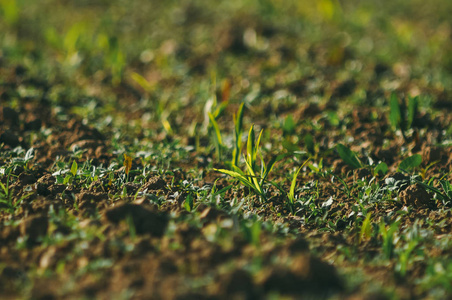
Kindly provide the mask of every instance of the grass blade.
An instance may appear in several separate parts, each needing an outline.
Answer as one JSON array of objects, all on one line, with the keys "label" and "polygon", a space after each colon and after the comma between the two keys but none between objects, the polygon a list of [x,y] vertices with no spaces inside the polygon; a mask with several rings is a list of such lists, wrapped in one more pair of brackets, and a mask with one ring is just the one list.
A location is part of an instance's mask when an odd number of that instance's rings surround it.
[{"label": "grass blade", "polygon": [[294,174],[294,176],[293,176],[289,192],[288,197],[291,203],[292,204],[293,204],[295,199],[294,196],[296,184],[296,181],[299,173],[303,167],[307,164],[310,159],[308,158],[298,169]]},{"label": "grass blade", "polygon": [[220,132],[218,124],[215,119],[213,115],[209,112],[208,115],[211,123],[214,129],[215,134],[218,142],[221,147],[223,145],[222,141],[221,132]]},{"label": "grass blade", "polygon": [[390,99],[390,111],[389,120],[393,129],[394,130],[401,127],[400,126],[402,119],[399,101],[397,95],[394,93],[392,93]]},{"label": "grass blade", "polygon": [[248,187],[254,190],[256,190],[256,189],[252,183],[244,176],[239,173],[232,171],[224,169],[213,169],[216,171],[230,176],[238,180],[243,184]]}]

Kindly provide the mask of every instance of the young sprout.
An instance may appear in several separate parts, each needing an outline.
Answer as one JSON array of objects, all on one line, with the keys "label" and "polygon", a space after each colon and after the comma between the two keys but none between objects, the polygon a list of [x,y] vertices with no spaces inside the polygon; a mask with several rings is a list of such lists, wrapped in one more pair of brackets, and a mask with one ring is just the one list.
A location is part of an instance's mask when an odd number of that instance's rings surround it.
[{"label": "young sprout", "polygon": [[132,166],[132,157],[124,153],[124,162],[125,172],[127,177],[126,178],[127,183],[129,178],[129,173]]}]

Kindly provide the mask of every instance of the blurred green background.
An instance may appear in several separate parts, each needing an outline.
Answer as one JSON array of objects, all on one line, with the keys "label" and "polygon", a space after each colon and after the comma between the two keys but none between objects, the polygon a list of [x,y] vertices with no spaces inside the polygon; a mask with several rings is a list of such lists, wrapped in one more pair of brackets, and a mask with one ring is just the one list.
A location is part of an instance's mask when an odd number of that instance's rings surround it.
[{"label": "blurred green background", "polygon": [[[452,82],[451,1],[435,0],[429,2],[397,0],[385,1],[339,1],[335,0],[301,1],[259,0],[235,1],[184,1],[66,0],[0,0],[0,56],[3,64],[21,65],[30,76],[41,78],[51,85],[46,95],[52,101],[63,106],[79,105],[92,110],[84,117],[95,118],[98,104],[110,105],[110,110],[130,109],[129,104],[140,102],[134,109],[142,119],[142,110],[152,110],[144,118],[153,119],[155,114],[168,119],[176,131],[184,122],[174,112],[204,104],[213,91],[229,84],[231,101],[261,104],[292,96],[307,101],[345,100],[353,104],[381,105],[391,91],[412,95],[423,94],[432,101],[447,98]],[[24,91],[28,95],[35,95],[37,91]]]}]

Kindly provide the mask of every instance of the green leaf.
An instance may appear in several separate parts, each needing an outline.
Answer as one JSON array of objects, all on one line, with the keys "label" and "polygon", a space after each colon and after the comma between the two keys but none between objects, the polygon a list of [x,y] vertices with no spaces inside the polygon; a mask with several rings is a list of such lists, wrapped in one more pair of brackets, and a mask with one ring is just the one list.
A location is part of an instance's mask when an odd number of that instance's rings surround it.
[{"label": "green leaf", "polygon": [[242,138],[241,140],[242,135],[243,113],[244,103],[241,103],[238,110],[237,115],[234,115],[233,120],[234,118],[235,130],[235,143],[232,156],[232,165],[237,166],[239,162],[242,148]]},{"label": "green leaf", "polygon": [[295,197],[294,192],[295,194],[296,181],[299,173],[302,168],[301,166],[294,174],[292,180],[289,192],[288,197],[292,205],[294,203]]},{"label": "green leaf", "polygon": [[342,144],[337,144],[336,148],[339,154],[343,161],[353,168],[357,169],[362,167],[362,165],[355,153],[347,147]]},{"label": "green leaf", "polygon": [[253,155],[254,153],[254,161],[256,161],[257,155],[259,149],[261,138],[262,137],[263,129],[262,129],[259,134],[257,141],[255,145],[254,151]]},{"label": "green leaf", "polygon": [[154,86],[150,84],[148,80],[139,74],[135,72],[132,72],[130,76],[132,80],[136,82],[142,88],[147,92],[150,92],[154,90]]},{"label": "green leaf", "polygon": [[276,156],[273,156],[269,162],[268,164],[264,165],[264,172],[262,173],[261,184],[265,181],[268,175],[271,171],[276,162],[277,162],[286,156],[284,155],[280,155]]},{"label": "green leaf", "polygon": [[59,184],[63,184],[64,182],[64,177],[61,175],[57,175],[56,178],[56,182]]},{"label": "green leaf", "polygon": [[193,200],[193,196],[190,194],[188,194],[185,200],[184,206],[187,211],[190,212],[192,211],[194,202]]},{"label": "green leaf", "polygon": [[254,142],[255,144],[255,140],[254,123],[250,128],[247,141],[247,158],[251,165],[254,165],[254,161],[256,161],[252,158],[254,158],[253,152],[255,147]]},{"label": "green leaf", "polygon": [[381,162],[375,167],[374,171],[374,175],[385,175],[388,171],[389,170],[387,164],[385,162]]},{"label": "green leaf", "polygon": [[283,128],[284,133],[288,134],[292,134],[295,130],[295,123],[292,116],[290,115],[288,115],[285,120],[282,128]]},{"label": "green leaf", "polygon": [[368,212],[365,219],[362,224],[359,237],[360,242],[365,241],[363,240],[368,240],[371,238],[372,232],[371,216],[372,216],[370,212]]},{"label": "green leaf", "polygon": [[66,175],[63,181],[63,185],[64,183],[65,185],[71,182],[72,177],[70,175]]},{"label": "green leaf", "polygon": [[283,148],[290,152],[300,151],[300,148],[289,140],[287,139],[285,139],[282,143]]},{"label": "green leaf", "polygon": [[300,171],[309,161],[310,159],[308,158],[298,169],[294,174],[294,176],[293,176],[289,192],[288,197],[291,203],[292,204],[293,204],[295,199],[294,196],[295,191],[296,183],[297,178]]},{"label": "green leaf", "polygon": [[245,161],[247,167],[249,172],[252,177],[252,179],[251,179],[254,186],[254,188],[259,194],[263,194],[263,192],[259,183],[256,177],[256,175],[252,167],[248,162],[249,161]]},{"label": "green leaf", "polygon": [[340,122],[340,119],[336,112],[332,111],[331,111],[327,112],[327,114],[329,123],[333,126],[339,126]]},{"label": "green leaf", "polygon": [[239,107],[238,112],[237,110],[237,115],[235,119],[235,123],[236,137],[240,132],[241,134],[243,123],[243,119],[244,103],[242,102]]},{"label": "green leaf", "polygon": [[401,127],[400,126],[402,118],[401,114],[399,101],[397,95],[394,93],[392,93],[390,99],[390,111],[389,120],[394,130]]},{"label": "green leaf", "polygon": [[255,186],[243,175],[242,175],[239,173],[232,171],[224,169],[214,169],[214,170],[222,173],[233,177],[233,178],[237,179],[243,184],[248,187],[252,189],[255,189]]},{"label": "green leaf", "polygon": [[213,115],[209,112],[208,115],[211,123],[214,129],[215,134],[218,142],[221,146],[223,145],[222,140],[222,139],[218,124],[215,119]]},{"label": "green leaf", "polygon": [[409,157],[403,160],[399,165],[398,169],[401,170],[405,171],[409,171],[418,166],[421,165],[422,161],[422,157],[420,154],[416,154],[414,155]]},{"label": "green leaf", "polygon": [[213,194],[211,195],[215,197],[216,196],[222,194],[227,191],[233,187],[233,185],[229,185],[221,189]]},{"label": "green leaf", "polygon": [[74,160],[71,167],[70,171],[73,176],[76,176],[77,174],[78,166],[76,161]]}]

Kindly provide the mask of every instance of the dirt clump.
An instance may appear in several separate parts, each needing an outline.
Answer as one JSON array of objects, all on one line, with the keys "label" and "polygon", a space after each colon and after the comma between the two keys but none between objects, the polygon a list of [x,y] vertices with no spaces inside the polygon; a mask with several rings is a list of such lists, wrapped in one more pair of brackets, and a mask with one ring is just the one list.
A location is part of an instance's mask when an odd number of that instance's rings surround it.
[{"label": "dirt clump", "polygon": [[130,218],[131,218],[137,234],[149,234],[153,236],[160,237],[163,235],[166,229],[168,221],[167,215],[162,213],[158,213],[151,210],[140,205],[126,203],[107,210],[105,214],[106,219],[110,222],[117,224]]},{"label": "dirt clump", "polygon": [[224,279],[221,281],[219,290],[221,295],[223,296],[222,299],[258,299],[258,294],[252,276],[245,270],[238,269],[226,275]]},{"label": "dirt clump", "polygon": [[28,240],[27,240],[30,245],[37,243],[40,237],[42,237],[46,235],[48,229],[49,223],[48,217],[41,215],[33,216],[24,219],[20,225],[20,233],[24,236],[28,236]]},{"label": "dirt clump", "polygon": [[165,180],[158,176],[154,176],[149,179],[148,182],[143,185],[142,190],[155,191],[161,190],[165,190],[167,189],[167,185]]},{"label": "dirt clump", "polygon": [[425,165],[427,165],[434,162],[439,161],[442,159],[442,155],[443,153],[441,148],[437,147],[432,147],[428,146],[423,149],[422,158],[422,160]]},{"label": "dirt clump", "polygon": [[399,193],[399,198],[404,205],[416,207],[420,207],[429,206],[433,204],[432,201],[432,197],[421,185],[416,183],[416,184],[411,185],[407,188]]},{"label": "dirt clump", "polygon": [[19,137],[11,131],[10,130],[6,130],[2,132],[0,130],[0,144],[4,143],[4,144],[9,146],[13,148],[14,148],[20,145]]}]

